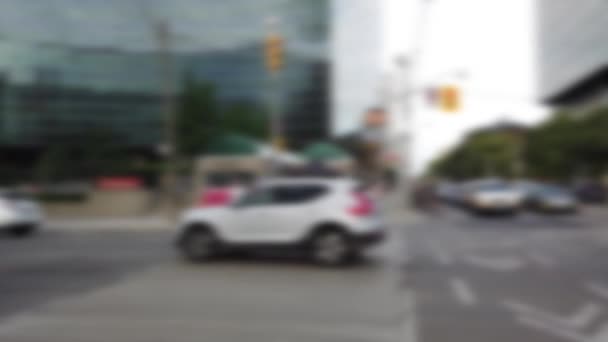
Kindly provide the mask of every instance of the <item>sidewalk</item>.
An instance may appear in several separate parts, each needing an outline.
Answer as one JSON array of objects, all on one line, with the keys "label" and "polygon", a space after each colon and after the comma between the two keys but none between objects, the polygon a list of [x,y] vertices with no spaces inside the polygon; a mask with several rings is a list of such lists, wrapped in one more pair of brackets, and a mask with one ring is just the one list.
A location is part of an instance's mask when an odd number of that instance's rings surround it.
[{"label": "sidewalk", "polygon": [[80,231],[93,230],[126,230],[130,231],[137,230],[169,230],[174,228],[174,226],[167,217],[153,215],[155,216],[128,217],[124,218],[80,218],[68,219],[70,218],[55,219],[51,218],[46,221],[46,228],[53,230],[76,230]]}]

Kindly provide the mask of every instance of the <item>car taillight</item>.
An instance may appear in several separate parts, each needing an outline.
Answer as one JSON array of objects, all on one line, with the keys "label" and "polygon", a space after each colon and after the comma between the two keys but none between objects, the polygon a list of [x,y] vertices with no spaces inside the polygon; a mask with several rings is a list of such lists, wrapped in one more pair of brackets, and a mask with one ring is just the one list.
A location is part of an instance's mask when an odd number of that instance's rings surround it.
[{"label": "car taillight", "polygon": [[355,200],[355,204],[349,208],[348,207],[348,212],[353,215],[362,217],[363,216],[369,216],[374,214],[375,210],[373,201],[365,194],[360,192],[355,192],[353,196]]},{"label": "car taillight", "polygon": [[212,207],[223,206],[227,205],[231,203],[232,197],[230,191],[226,189],[216,189],[210,190],[204,192],[197,204],[198,207]]}]

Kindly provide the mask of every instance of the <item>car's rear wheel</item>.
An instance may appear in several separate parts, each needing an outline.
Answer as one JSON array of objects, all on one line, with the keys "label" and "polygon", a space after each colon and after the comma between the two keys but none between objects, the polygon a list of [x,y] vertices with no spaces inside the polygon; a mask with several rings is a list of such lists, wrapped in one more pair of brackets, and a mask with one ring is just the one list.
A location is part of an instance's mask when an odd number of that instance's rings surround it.
[{"label": "car's rear wheel", "polygon": [[11,236],[15,237],[20,238],[26,237],[34,233],[36,229],[36,225],[31,224],[33,225],[22,225],[14,227],[8,230],[8,232]]},{"label": "car's rear wheel", "polygon": [[333,266],[342,265],[353,259],[354,255],[355,255],[353,245],[347,235],[341,231],[336,229],[329,229],[318,232],[313,238],[311,245],[311,251],[313,259],[318,263],[324,265]]},{"label": "car's rear wheel", "polygon": [[186,231],[180,242],[180,249],[184,257],[189,260],[199,262],[208,260],[217,255],[219,247],[219,242],[213,231],[207,227],[201,226],[193,226]]}]

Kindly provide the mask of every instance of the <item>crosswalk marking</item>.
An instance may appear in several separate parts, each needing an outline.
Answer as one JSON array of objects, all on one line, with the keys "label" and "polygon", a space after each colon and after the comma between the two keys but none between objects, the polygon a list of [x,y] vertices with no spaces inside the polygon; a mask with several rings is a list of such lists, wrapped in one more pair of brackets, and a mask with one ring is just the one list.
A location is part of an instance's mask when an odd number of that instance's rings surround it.
[{"label": "crosswalk marking", "polygon": [[463,305],[468,306],[474,306],[477,302],[477,298],[473,291],[467,282],[459,278],[453,278],[448,281],[454,297]]}]

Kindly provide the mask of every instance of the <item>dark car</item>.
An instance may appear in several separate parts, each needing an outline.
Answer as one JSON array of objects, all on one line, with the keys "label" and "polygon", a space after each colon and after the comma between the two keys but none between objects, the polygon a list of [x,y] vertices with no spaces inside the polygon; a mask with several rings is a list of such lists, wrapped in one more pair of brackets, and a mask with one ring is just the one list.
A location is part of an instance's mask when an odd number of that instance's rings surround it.
[{"label": "dark car", "polygon": [[605,204],[608,200],[608,191],[604,185],[600,183],[596,182],[586,182],[578,184],[574,187],[574,192],[579,200],[584,203],[593,204]]},{"label": "dark car", "polygon": [[578,201],[574,195],[567,190],[557,186],[549,185],[538,185],[527,194],[526,204],[530,209],[543,212],[568,213],[573,213],[577,211],[578,207]]}]

